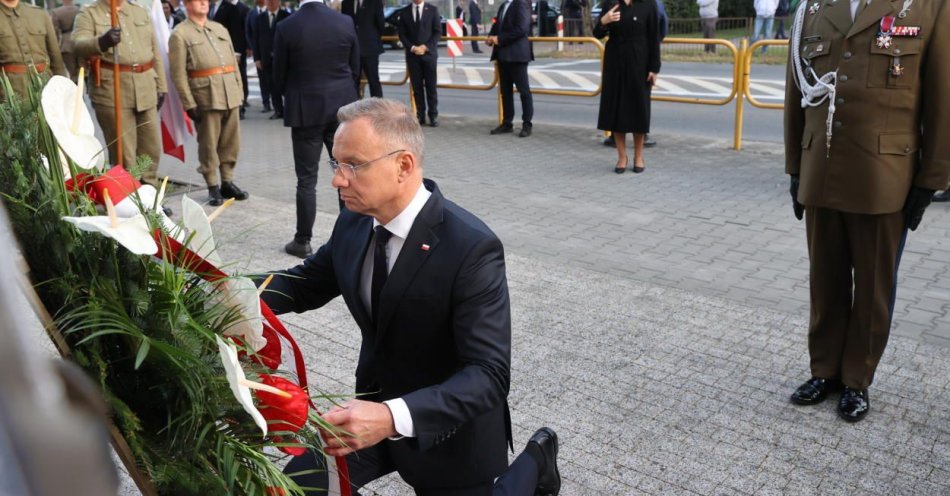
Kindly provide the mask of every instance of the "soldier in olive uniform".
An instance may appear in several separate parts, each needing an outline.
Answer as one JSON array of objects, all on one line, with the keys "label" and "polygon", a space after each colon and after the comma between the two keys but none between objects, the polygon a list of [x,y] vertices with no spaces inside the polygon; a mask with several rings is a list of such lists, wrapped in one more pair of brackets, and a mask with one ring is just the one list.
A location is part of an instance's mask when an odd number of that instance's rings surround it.
[{"label": "soldier in olive uniform", "polygon": [[950,92],[945,88],[950,72],[950,2],[939,0],[802,0],[792,32],[785,112],[786,172],[792,177],[790,190],[796,218],[805,217],[810,264],[811,314],[808,336],[812,378],[800,386],[790,398],[795,404],[819,404],[830,392],[842,389],[837,413],[848,422],[860,421],[869,410],[868,390],[888,339],[895,297],[897,271],[908,229],[916,230],[933,193],[947,185],[950,172]]},{"label": "soldier in olive uniform", "polygon": [[189,19],[176,26],[169,40],[169,60],[172,80],[179,93],[184,108],[192,120],[196,122],[199,160],[198,172],[204,176],[209,192],[209,204],[214,206],[222,204],[224,198],[246,199],[249,195],[233,183],[234,170],[240,147],[239,110],[243,101],[243,89],[229,33],[222,25],[208,19],[208,0],[187,0],[185,4]]},{"label": "soldier in olive uniform", "polygon": [[[76,19],[73,34],[74,49],[78,56],[88,59],[90,66],[89,94],[99,123],[109,147],[111,162],[117,165],[116,140],[116,113],[120,111],[122,130],[122,158],[125,165],[133,164],[140,155],[151,157],[152,165],[143,175],[142,182],[157,186],[157,172],[161,151],[160,120],[157,112],[164,100],[167,90],[162,59],[148,11],[141,6],[121,0],[116,0],[118,8],[118,29],[111,28],[111,0],[99,0],[82,9]],[[120,102],[115,102],[113,82],[115,77],[120,77]],[[114,53],[118,50],[118,66],[114,62]]]},{"label": "soldier in olive uniform", "polygon": [[60,51],[67,71],[71,79],[76,82],[80,65],[79,58],[74,52],[72,40],[72,33],[75,19],[79,12],[79,7],[74,4],[73,0],[62,0],[62,6],[52,10],[50,15],[59,40]]},{"label": "soldier in olive uniform", "polygon": [[[66,74],[56,38],[55,30],[49,17],[42,9],[16,0],[0,0],[0,55],[0,69],[9,77],[13,91],[25,97],[29,73],[33,67],[41,75],[48,77],[53,74],[66,76]],[[4,90],[0,86],[0,101],[5,100]]]}]

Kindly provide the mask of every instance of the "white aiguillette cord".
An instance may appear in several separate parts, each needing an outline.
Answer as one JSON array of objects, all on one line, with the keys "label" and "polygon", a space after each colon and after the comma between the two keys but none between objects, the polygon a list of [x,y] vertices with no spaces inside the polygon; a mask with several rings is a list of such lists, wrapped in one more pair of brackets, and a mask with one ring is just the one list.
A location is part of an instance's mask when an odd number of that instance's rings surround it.
[{"label": "white aiguillette cord", "polygon": [[[809,83],[802,64],[800,48],[802,27],[804,19],[804,14],[807,1],[803,1],[799,6],[793,23],[790,43],[792,52],[793,66],[793,77],[797,87],[802,91],[801,108],[820,106],[827,99],[829,103],[828,114],[826,121],[826,158],[830,157],[830,150],[833,131],[833,118],[835,111],[835,101],[837,78],[837,70],[826,73],[819,77],[809,64],[807,68],[816,84]],[[904,18],[915,0],[905,0],[898,15],[899,18]]]}]

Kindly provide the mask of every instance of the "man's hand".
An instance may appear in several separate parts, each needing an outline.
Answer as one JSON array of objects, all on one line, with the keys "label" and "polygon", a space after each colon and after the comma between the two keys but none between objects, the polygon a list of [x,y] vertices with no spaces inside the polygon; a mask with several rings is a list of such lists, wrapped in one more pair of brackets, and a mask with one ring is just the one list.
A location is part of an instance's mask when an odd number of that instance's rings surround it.
[{"label": "man's hand", "polygon": [[196,107],[186,110],[186,113],[191,120],[196,124],[200,123],[202,116],[199,109]]},{"label": "man's hand", "polygon": [[935,190],[926,189],[917,187],[912,187],[909,193],[903,209],[905,223],[906,227],[913,231],[917,229],[922,219],[925,210],[931,202]]},{"label": "man's hand", "polygon": [[158,112],[161,110],[165,101],[166,93],[158,93],[157,96],[157,104],[156,108]]},{"label": "man's hand", "polygon": [[800,181],[798,175],[790,175],[790,194],[792,198],[793,210],[795,216],[798,220],[802,220],[805,208],[797,199]]},{"label": "man's hand", "polygon": [[116,27],[111,29],[98,38],[98,45],[101,52],[104,52],[110,48],[120,43],[121,39],[121,30]]},{"label": "man's hand", "polygon": [[652,87],[653,86],[655,86],[657,79],[657,73],[653,72],[649,72],[648,74],[647,81],[648,85]]},{"label": "man's hand", "polygon": [[255,64],[258,70],[263,70],[262,63],[263,62],[259,60],[255,60]]},{"label": "man's hand", "polygon": [[387,438],[397,436],[392,415],[387,404],[358,400],[351,400],[340,406],[335,407],[321,417],[326,421],[346,433],[339,433],[337,438],[332,435],[328,436],[325,452],[332,456],[342,456],[358,450],[373,446]]},{"label": "man's hand", "polygon": [[498,44],[498,37],[496,36],[488,36],[486,41],[486,45],[489,46],[494,46]]}]

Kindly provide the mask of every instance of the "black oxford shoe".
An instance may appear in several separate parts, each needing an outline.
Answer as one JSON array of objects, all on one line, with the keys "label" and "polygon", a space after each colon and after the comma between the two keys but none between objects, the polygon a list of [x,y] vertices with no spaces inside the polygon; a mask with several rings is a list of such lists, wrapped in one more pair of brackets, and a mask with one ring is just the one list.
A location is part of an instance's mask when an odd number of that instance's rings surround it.
[{"label": "black oxford shoe", "polygon": [[305,243],[295,241],[297,240],[293,240],[285,245],[285,252],[296,257],[305,259],[305,258],[309,257],[312,253],[311,247],[309,242]]},{"label": "black oxford shoe", "polygon": [[536,490],[535,495],[546,496],[558,496],[561,485],[561,479],[557,465],[558,441],[556,433],[551,429],[547,427],[543,427],[533,434],[528,443],[537,445],[543,458],[539,471],[538,484]]},{"label": "black oxford shoe", "polygon": [[932,199],[933,202],[950,202],[950,189],[934,195]]},{"label": "black oxford shoe", "polygon": [[510,124],[502,124],[495,128],[490,131],[490,135],[495,135],[507,133],[513,133],[513,126]]},{"label": "black oxford shoe", "polygon": [[212,186],[208,187],[209,197],[208,204],[215,207],[223,205],[224,200],[219,186]]},{"label": "black oxford shoe", "polygon": [[247,199],[250,194],[240,188],[232,182],[223,181],[221,185],[221,194],[225,199],[233,198],[238,201],[242,201]]},{"label": "black oxford shoe", "polygon": [[841,389],[841,383],[835,379],[824,379],[813,377],[797,388],[790,398],[793,403],[800,405],[812,405],[817,404],[825,400],[828,394]]},{"label": "black oxford shoe", "polygon": [[530,124],[524,124],[520,131],[518,136],[521,138],[529,137],[531,135],[532,131],[532,125]]},{"label": "black oxford shoe", "polygon": [[869,401],[867,389],[855,389],[845,386],[840,397],[838,407],[838,413],[841,418],[849,422],[857,422],[863,419],[869,411]]}]

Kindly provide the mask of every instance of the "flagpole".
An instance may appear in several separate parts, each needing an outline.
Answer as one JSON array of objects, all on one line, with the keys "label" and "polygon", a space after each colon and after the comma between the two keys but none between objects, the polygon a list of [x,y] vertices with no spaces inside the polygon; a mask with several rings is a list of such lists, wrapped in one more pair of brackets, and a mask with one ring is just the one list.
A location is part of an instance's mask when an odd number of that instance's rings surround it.
[{"label": "flagpole", "polygon": [[[113,46],[113,80],[114,102],[114,112],[116,131],[116,140],[115,144],[116,150],[116,163],[112,165],[122,165],[123,161],[122,138],[121,111],[120,107],[121,103],[121,93],[120,89],[121,75],[121,71],[119,65],[119,58],[118,53],[119,49],[118,44]],[[111,0],[110,4],[111,22],[111,27],[115,28],[119,27],[117,8],[117,0]]]}]

